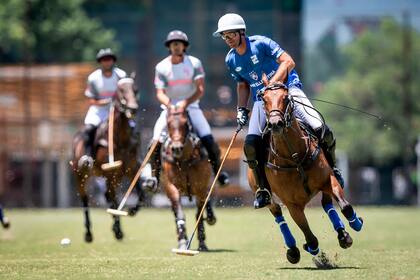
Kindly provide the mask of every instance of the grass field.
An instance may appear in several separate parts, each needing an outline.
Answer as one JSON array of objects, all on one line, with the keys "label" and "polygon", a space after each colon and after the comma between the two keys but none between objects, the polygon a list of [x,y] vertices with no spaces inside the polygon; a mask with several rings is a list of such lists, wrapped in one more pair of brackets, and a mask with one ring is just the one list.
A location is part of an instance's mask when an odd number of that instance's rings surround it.
[{"label": "grass field", "polygon": [[[355,241],[352,248],[345,250],[339,248],[335,233],[321,208],[307,209],[308,218],[314,232],[319,238],[321,248],[336,262],[338,268],[331,270],[319,270],[315,268],[309,255],[301,250],[302,258],[300,264],[294,265],[287,263],[282,237],[268,210],[255,211],[249,208],[237,209],[215,209],[219,219],[214,227],[207,226],[208,247],[214,252],[200,254],[194,257],[177,256],[171,253],[171,249],[176,245],[174,219],[169,209],[153,210],[149,209],[143,210],[135,217],[124,218],[122,225],[126,238],[121,242],[115,241],[111,229],[111,219],[103,209],[95,209],[92,214],[94,241],[91,245],[83,242],[83,225],[81,209],[65,210],[6,210],[13,226],[7,231],[0,228],[0,279],[204,279],[420,279],[420,210],[413,208],[356,208],[365,221],[363,232],[357,233],[347,228]],[[301,249],[304,237],[291,220],[290,216],[285,214]],[[187,214],[189,234],[193,226],[193,211],[188,209]],[[68,237],[73,241],[69,247],[61,247],[59,243],[63,237]]]}]

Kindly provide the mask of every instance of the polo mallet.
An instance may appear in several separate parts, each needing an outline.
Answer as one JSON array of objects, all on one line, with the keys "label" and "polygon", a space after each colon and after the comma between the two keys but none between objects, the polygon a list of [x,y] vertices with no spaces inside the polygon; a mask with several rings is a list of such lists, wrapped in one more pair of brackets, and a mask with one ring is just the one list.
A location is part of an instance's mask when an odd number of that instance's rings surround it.
[{"label": "polo mallet", "polygon": [[120,168],[122,165],[122,160],[114,161],[114,147],[113,142],[114,128],[113,130],[114,122],[114,114],[115,108],[113,102],[110,107],[108,122],[108,163],[105,163],[101,165],[101,169],[105,171],[109,171]]},{"label": "polo mallet", "polygon": [[123,216],[127,216],[129,214],[125,211],[121,211],[124,206],[128,198],[139,178],[141,174],[141,172],[144,168],[148,162],[157,145],[159,141],[160,140],[155,140],[152,145],[145,157],[141,165],[131,183],[128,190],[127,191],[117,209],[107,208],[107,212],[113,215]]},{"label": "polo mallet", "polygon": [[196,232],[201,219],[209,199],[212,193],[217,180],[225,161],[238,134],[242,128],[242,126],[238,126],[236,130],[224,155],[219,168],[215,176],[212,184],[210,188],[207,196],[201,210],[196,222],[194,230],[188,242],[187,247],[186,249],[180,249],[174,248],[173,247],[172,252],[178,254],[178,255],[193,256],[199,254],[199,251],[195,250],[191,250],[189,249],[191,245],[193,239]]}]

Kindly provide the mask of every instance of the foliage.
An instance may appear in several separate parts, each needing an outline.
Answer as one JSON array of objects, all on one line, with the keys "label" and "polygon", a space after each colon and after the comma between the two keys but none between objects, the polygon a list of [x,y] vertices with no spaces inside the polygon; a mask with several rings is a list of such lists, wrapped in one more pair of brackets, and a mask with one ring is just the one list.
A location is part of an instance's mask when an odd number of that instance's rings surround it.
[{"label": "foliage", "polygon": [[27,60],[37,62],[63,62],[92,60],[98,49],[106,47],[118,47],[114,40],[114,32],[104,28],[99,20],[88,17],[82,8],[83,0],[74,0],[70,1],[64,0],[53,1],[41,0],[4,0],[0,6],[0,61],[5,62],[21,62]]},{"label": "foliage", "polygon": [[[353,161],[361,163],[368,163],[385,164],[391,161],[406,161],[414,156],[413,148],[420,129],[420,105],[418,101],[420,97],[420,80],[415,79],[420,67],[420,34],[412,29],[409,34],[410,42],[404,45],[404,26],[398,24],[392,20],[386,18],[376,30],[367,30],[341,50],[345,57],[346,65],[344,73],[329,80],[326,84],[318,98],[331,101],[353,107],[382,116],[384,122],[366,118],[366,116],[326,104],[318,103],[318,107],[334,130],[338,139],[338,147],[345,150]],[[407,78],[411,74],[411,79]]]}]

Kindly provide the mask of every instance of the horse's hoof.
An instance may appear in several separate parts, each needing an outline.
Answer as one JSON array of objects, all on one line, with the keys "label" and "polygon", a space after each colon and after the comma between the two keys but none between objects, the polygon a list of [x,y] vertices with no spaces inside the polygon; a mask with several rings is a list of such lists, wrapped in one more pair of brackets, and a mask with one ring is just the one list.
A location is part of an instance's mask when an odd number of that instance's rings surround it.
[{"label": "horse's hoof", "polygon": [[124,236],[124,235],[120,227],[120,226],[119,222],[118,222],[113,225],[112,229],[114,233],[115,238],[118,240],[122,240]]},{"label": "horse's hoof", "polygon": [[287,259],[288,261],[293,264],[297,264],[300,260],[300,252],[298,248],[296,247],[292,247],[287,250],[287,255],[286,253]]},{"label": "horse's hoof", "polygon": [[206,244],[203,242],[202,244],[201,242],[198,248],[198,251],[204,252],[208,252],[209,250]]},{"label": "horse's hoof", "polygon": [[139,210],[140,209],[140,205],[139,207],[138,205],[134,207],[130,207],[128,210],[128,215],[131,216],[135,216]]},{"label": "horse's hoof", "polygon": [[341,248],[346,249],[351,247],[353,243],[353,241],[349,233],[344,230],[343,230],[339,232],[338,236],[339,244]]},{"label": "horse's hoof", "polygon": [[178,242],[178,249],[182,250],[186,250],[187,248],[188,240],[184,239],[180,239]]},{"label": "horse's hoof", "polygon": [[84,237],[85,241],[85,242],[90,243],[93,241],[93,237],[91,233],[92,232],[86,232]]},{"label": "horse's hoof", "polygon": [[8,229],[10,226],[10,222],[8,218],[7,217],[3,217],[2,225],[4,229]]},{"label": "horse's hoof", "polygon": [[78,161],[78,169],[80,170],[85,168],[89,169],[93,168],[94,162],[93,158],[87,155],[83,155]]},{"label": "horse's hoof", "polygon": [[303,249],[312,255],[315,256],[319,253],[320,249],[319,251],[319,247],[315,249],[313,249],[306,244],[304,244],[303,247]]},{"label": "horse's hoof", "polygon": [[124,236],[123,232],[121,230],[117,230],[119,231],[114,232],[115,238],[118,240],[122,240]]},{"label": "horse's hoof", "polygon": [[207,224],[212,225],[216,224],[217,220],[215,216],[211,215],[213,216],[208,216],[206,219]]}]

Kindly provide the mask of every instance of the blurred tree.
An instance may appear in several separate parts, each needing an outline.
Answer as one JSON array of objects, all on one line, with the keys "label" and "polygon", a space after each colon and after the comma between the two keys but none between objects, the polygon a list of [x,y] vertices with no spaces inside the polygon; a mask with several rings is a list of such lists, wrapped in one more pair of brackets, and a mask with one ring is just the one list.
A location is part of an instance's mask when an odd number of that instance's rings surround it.
[{"label": "blurred tree", "polygon": [[385,19],[378,30],[369,30],[364,32],[354,41],[342,49],[343,53],[346,57],[346,65],[343,75],[337,76],[327,82],[319,98],[354,107],[383,116],[386,124],[353,112],[323,103],[316,103],[318,107],[333,128],[338,139],[338,147],[346,151],[353,162],[357,163],[386,165],[397,162],[406,166],[410,160],[414,159],[414,146],[420,127],[420,79],[410,79],[420,70],[420,34],[412,29],[407,25],[401,25],[390,19]]},{"label": "blurred tree", "polygon": [[104,28],[99,20],[88,17],[82,7],[84,0],[74,0],[70,1],[64,0],[55,1],[41,0],[3,0],[0,6],[0,62],[21,62],[29,60],[35,62],[64,62],[93,60],[98,49],[106,47],[118,48],[114,39],[114,32]]}]

